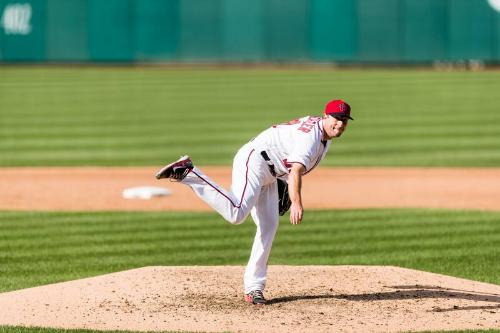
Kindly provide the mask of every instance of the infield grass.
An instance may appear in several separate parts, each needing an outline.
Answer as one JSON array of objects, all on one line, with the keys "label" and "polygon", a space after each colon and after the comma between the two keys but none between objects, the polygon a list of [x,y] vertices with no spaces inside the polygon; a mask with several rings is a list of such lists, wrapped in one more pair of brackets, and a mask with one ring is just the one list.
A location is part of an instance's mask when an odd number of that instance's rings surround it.
[{"label": "infield grass", "polygon": [[[198,213],[41,213],[1,212],[0,220],[0,292],[153,265],[245,265],[249,255],[255,228],[251,219],[239,226],[230,225],[215,214]],[[283,218],[273,248],[270,264],[307,265],[394,265],[500,284],[500,213],[482,212],[461,212],[434,210],[334,210],[334,211],[308,211],[303,225],[293,226]]]},{"label": "infield grass", "polygon": [[354,118],[344,136],[337,141],[322,165],[339,166],[500,166],[500,119],[498,91],[500,84],[500,71],[472,72],[438,72],[429,70],[335,70],[327,68],[313,69],[212,69],[192,68],[181,69],[145,67],[0,67],[0,166],[103,165],[160,165],[188,152],[199,165],[228,165],[239,147],[261,131],[274,124],[305,115],[320,115],[328,99],[342,97],[352,104]]}]

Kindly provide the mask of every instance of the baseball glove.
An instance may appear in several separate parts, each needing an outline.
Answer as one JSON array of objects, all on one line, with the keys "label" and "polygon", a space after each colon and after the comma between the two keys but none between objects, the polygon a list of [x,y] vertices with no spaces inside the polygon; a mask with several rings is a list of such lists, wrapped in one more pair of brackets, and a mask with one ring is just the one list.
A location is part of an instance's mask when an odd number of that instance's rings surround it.
[{"label": "baseball glove", "polygon": [[291,205],[291,201],[289,195],[287,182],[279,179],[277,179],[278,192],[279,200],[278,204],[279,210],[279,215],[282,216],[288,211]]}]

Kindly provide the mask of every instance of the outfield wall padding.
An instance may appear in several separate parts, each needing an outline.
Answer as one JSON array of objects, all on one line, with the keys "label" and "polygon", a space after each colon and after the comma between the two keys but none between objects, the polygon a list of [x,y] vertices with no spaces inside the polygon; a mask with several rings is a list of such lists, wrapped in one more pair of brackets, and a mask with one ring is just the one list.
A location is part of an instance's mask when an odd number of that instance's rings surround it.
[{"label": "outfield wall padding", "polygon": [[0,0],[0,61],[5,62],[193,62],[293,62],[410,63],[474,60],[497,63],[500,59],[500,13],[493,8],[487,0],[224,0]]}]

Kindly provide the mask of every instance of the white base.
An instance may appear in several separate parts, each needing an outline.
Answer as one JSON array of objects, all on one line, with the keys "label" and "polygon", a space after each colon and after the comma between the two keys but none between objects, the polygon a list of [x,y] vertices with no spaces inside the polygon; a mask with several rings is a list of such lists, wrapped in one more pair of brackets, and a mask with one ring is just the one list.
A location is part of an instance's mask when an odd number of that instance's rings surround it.
[{"label": "white base", "polygon": [[172,194],[172,191],[166,188],[150,186],[144,186],[142,187],[138,187],[128,188],[124,190],[122,194],[123,198],[128,199],[140,199],[147,200],[156,197],[167,196]]}]

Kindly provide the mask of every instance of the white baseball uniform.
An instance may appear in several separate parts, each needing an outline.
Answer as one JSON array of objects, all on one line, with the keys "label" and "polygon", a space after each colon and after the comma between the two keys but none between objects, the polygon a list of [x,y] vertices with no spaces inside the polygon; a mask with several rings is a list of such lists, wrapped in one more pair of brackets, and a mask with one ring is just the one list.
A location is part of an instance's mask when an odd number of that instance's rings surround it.
[{"label": "white baseball uniform", "polygon": [[[233,161],[232,178],[232,185],[229,192],[215,183],[196,167],[184,178],[183,183],[189,185],[198,196],[217,211],[229,222],[233,224],[239,224],[243,222],[250,212],[257,227],[251,254],[245,271],[244,280],[245,293],[255,290],[264,290],[266,279],[268,259],[279,221],[278,204],[278,193],[276,181],[276,177],[287,180],[292,163],[301,163],[308,174],[324,157],[332,141],[322,141],[323,135],[322,117],[307,116],[284,124],[276,125],[264,131],[238,151]],[[265,151],[274,167],[275,175],[271,170],[269,165],[262,156],[261,151]]]}]

